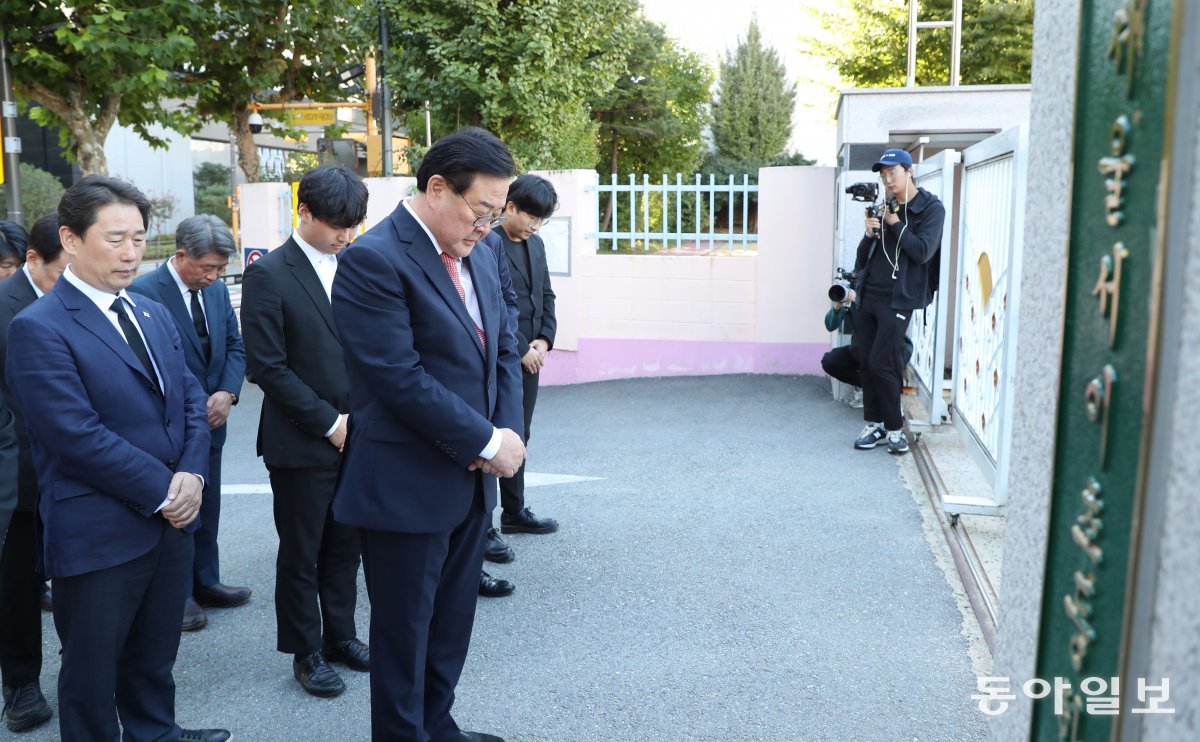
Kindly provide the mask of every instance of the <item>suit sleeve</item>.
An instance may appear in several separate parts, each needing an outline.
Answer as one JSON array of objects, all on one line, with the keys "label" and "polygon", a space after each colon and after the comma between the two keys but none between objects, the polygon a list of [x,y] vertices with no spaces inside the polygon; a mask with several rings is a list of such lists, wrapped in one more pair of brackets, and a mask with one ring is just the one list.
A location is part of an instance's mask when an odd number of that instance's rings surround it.
[{"label": "suit sleeve", "polygon": [[[104,425],[90,400],[71,350],[57,328],[21,314],[10,325],[7,373],[12,393],[21,403],[32,436],[52,450],[57,469],[66,476],[89,484],[101,493],[135,501],[143,506],[143,514],[148,518],[160,506],[168,490],[173,473],[156,457],[133,445]],[[189,438],[194,415],[188,414]],[[190,373],[191,384],[199,385]]]},{"label": "suit sleeve", "polygon": [[[402,422],[416,434],[455,453],[452,458],[464,468],[470,465],[489,442],[493,433],[493,424],[425,370],[416,348],[411,314],[405,287],[395,268],[377,251],[365,246],[346,251],[340,260],[332,291],[333,314],[346,354],[347,362],[365,387],[379,391],[376,396],[389,415]],[[511,334],[503,322],[501,353],[505,344],[503,336]]]},{"label": "suit sleeve", "polygon": [[290,369],[286,338],[283,302],[276,278],[271,271],[256,264],[247,269],[243,282],[242,305],[243,336],[247,371],[273,404],[277,405],[290,419],[315,437],[322,438],[341,413],[322,398]]},{"label": "suit sleeve", "polygon": [[228,287],[222,291],[225,310],[226,338],[226,360],[218,386],[219,390],[226,391],[236,396],[240,395],[243,382],[245,377],[247,361],[242,336],[238,328],[238,321],[229,298]]},{"label": "suit sleeve", "polygon": [[8,406],[2,391],[0,391],[0,549],[2,549],[11,515],[16,505],[18,490],[18,448],[15,419]]},{"label": "suit sleeve", "polygon": [[498,267],[498,273],[503,299],[510,325],[510,329],[515,333],[518,324],[519,312],[515,290],[512,281],[507,259],[504,252],[503,245],[497,232],[493,231],[486,236],[483,241],[491,250]]},{"label": "suit sleeve", "polygon": [[548,264],[545,254],[544,243],[538,246],[541,247],[541,255],[543,290],[542,295],[542,322],[538,336],[546,340],[549,348],[553,349],[557,324],[555,313],[555,304],[556,296],[552,288]]},{"label": "suit sleeve", "polygon": [[[199,381],[184,363],[179,370],[179,380],[183,385],[185,436],[184,450],[181,455],[176,470],[197,474],[207,483],[209,476],[208,466],[211,443],[211,435],[207,417],[207,405],[208,395]],[[172,342],[178,345],[183,345],[175,324],[165,308],[160,305],[158,309],[158,317],[160,326]]]}]

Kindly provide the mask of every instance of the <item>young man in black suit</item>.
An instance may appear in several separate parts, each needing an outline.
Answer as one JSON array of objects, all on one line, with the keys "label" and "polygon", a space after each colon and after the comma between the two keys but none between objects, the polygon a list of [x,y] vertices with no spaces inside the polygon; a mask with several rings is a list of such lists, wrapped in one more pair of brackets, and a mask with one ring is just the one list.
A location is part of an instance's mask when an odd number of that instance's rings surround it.
[{"label": "young man in black suit", "polygon": [[238,253],[232,231],[215,215],[198,215],[182,220],[176,227],[177,253],[154,271],[135,280],[132,288],[164,305],[170,312],[183,342],[186,363],[208,395],[206,410],[212,438],[207,479],[195,542],[192,583],[185,606],[182,630],[199,630],[208,623],[204,607],[231,608],[245,604],[251,596],[250,589],[221,584],[217,537],[219,528],[222,449],[226,439],[226,421],[240,394],[246,367],[243,343],[227,288],[221,278],[230,259]]},{"label": "young man in black suit", "polygon": [[[17,501],[0,562],[0,673],[3,677],[5,725],[12,732],[28,731],[48,721],[53,714],[39,686],[42,662],[42,626],[40,599],[43,583],[37,568],[36,542],[38,487],[25,421],[19,406],[12,400],[5,375],[0,372],[0,388],[7,397],[14,418],[18,444]],[[24,265],[14,274],[0,283],[0,371],[4,367],[8,344],[8,328],[13,318],[54,286],[69,261],[60,241],[57,214],[41,217],[30,229]]]},{"label": "young man in black suit", "polygon": [[342,167],[322,166],[303,176],[298,192],[300,225],[285,243],[248,267],[243,280],[241,315],[249,375],[264,393],[257,447],[268,469],[274,498],[274,518],[279,540],[275,595],[279,652],[294,654],[293,673],[308,694],[325,697],[341,694],[346,684],[328,662],[337,661],[356,671],[370,670],[369,647],[357,639],[354,619],[360,551],[358,530],[333,520],[331,508],[343,448],[348,434],[349,387],[345,358],[331,311],[330,294],[340,252],[349,244],[366,213],[368,192],[360,177]]},{"label": "young man in black suit", "polygon": [[[513,181],[508,190],[503,223],[493,234],[498,237],[507,260],[517,301],[517,350],[521,357],[524,419],[523,440],[528,443],[541,370],[554,341],[556,328],[555,295],[551,286],[544,242],[536,232],[558,208],[556,192],[550,182],[536,175],[526,174]],[[524,463],[514,477],[500,481],[501,504],[500,529],[503,533],[549,534],[559,529],[555,519],[538,517],[525,504]],[[512,554],[494,528],[489,528],[485,553],[492,561],[511,561]],[[506,549],[508,558],[503,559]]]}]

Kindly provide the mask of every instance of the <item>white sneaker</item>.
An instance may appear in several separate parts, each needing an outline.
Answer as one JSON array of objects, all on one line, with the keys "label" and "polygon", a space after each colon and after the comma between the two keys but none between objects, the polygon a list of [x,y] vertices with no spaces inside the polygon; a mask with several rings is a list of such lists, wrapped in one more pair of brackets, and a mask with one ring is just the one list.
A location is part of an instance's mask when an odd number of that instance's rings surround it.
[{"label": "white sneaker", "polygon": [[887,431],[887,444],[888,452],[895,455],[901,455],[908,452],[909,448],[906,436],[902,430]]},{"label": "white sneaker", "polygon": [[882,423],[867,423],[854,444],[854,448],[860,450],[867,450],[872,449],[882,441],[885,437],[885,431]]}]

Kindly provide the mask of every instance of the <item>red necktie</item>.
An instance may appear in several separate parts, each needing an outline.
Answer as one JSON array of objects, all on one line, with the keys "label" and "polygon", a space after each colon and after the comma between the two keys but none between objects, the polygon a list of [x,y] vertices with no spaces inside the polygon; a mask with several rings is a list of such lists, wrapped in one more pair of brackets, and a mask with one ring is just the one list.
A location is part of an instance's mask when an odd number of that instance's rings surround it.
[{"label": "red necktie", "polygon": [[[455,287],[461,299],[466,305],[466,297],[464,289],[460,281],[458,261],[443,251],[440,256]],[[486,352],[486,341],[484,332],[476,325],[474,325],[482,346]]]}]

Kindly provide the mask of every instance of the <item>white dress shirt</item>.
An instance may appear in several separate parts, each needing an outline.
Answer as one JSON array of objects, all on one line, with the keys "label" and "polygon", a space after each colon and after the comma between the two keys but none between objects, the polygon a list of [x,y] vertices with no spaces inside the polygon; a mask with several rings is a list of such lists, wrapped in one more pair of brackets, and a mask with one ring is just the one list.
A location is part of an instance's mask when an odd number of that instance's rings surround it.
[{"label": "white dress shirt", "polygon": [[[298,230],[294,230],[292,234],[293,239],[301,249],[312,265],[325,291],[327,297],[331,302],[331,291],[337,267],[337,255],[322,253],[303,239],[300,235]],[[346,415],[340,413],[323,437],[328,438],[334,434]]]},{"label": "white dress shirt", "polygon": [[40,298],[45,294],[37,285],[28,269],[28,262],[22,265],[22,271],[31,284],[37,298]]},{"label": "white dress shirt", "polygon": [[[470,271],[463,268],[461,259],[457,259],[459,270],[459,279],[464,291],[468,313],[477,327],[482,328],[483,324],[479,307],[478,300],[473,288],[473,282],[470,277]],[[491,460],[498,453],[501,443],[501,435],[499,430],[493,426],[493,434],[488,443],[480,454],[481,459]],[[414,219],[427,235],[437,251],[440,260],[444,251],[429,229],[412,208],[409,201],[405,200],[403,204]]]},{"label": "white dress shirt", "polygon": [[323,253],[305,241],[296,229],[292,234],[294,240],[309,260],[324,288],[327,298],[331,299],[331,291],[337,267],[337,255]]},{"label": "white dress shirt", "polygon": [[[174,266],[174,262],[175,258],[171,258],[167,262],[168,269],[178,288],[180,290],[184,305],[190,317],[195,321],[192,315],[191,290],[182,280]],[[204,314],[203,303],[203,295],[202,290],[197,293],[200,300],[201,312],[204,317],[205,326],[209,328],[211,333],[211,327],[208,322],[206,314]]]},{"label": "white dress shirt", "polygon": [[165,390],[165,386],[159,365],[140,325],[138,316],[142,315],[148,319],[150,315],[143,310],[138,310],[132,298],[124,288],[119,293],[115,294],[93,287],[82,280],[73,271],[69,265],[63,273],[63,278],[78,289],[99,308],[101,312],[123,338],[129,342],[120,326],[117,315],[111,309],[114,299],[120,298],[124,300],[126,313],[138,331],[143,343],[146,347],[161,388]]}]

